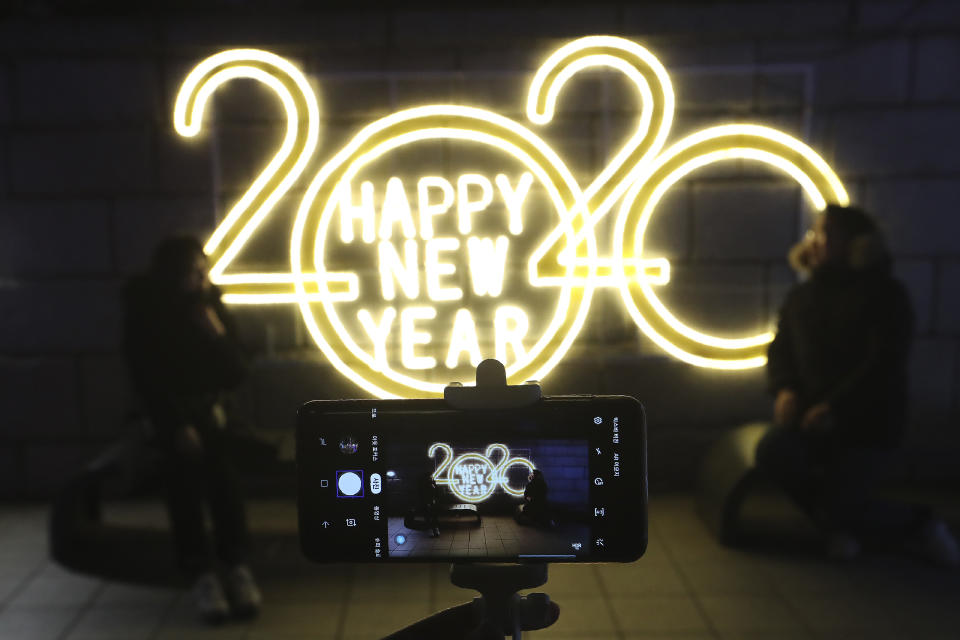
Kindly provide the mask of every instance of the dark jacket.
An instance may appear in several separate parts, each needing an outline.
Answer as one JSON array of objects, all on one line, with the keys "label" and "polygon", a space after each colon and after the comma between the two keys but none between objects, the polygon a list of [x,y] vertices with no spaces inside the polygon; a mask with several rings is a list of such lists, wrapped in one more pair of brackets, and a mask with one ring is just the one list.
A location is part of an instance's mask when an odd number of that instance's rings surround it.
[{"label": "dark jacket", "polygon": [[892,447],[899,443],[905,426],[907,410],[907,365],[913,325],[913,315],[907,292],[890,273],[890,260],[886,253],[867,248],[865,259],[863,251],[853,253],[848,264],[821,268],[791,290],[781,310],[777,334],[769,348],[767,369],[770,391],[774,394],[787,387],[799,393],[801,415],[808,407],[821,402],[829,402],[836,424],[832,438],[843,446]]},{"label": "dark jacket", "polygon": [[528,505],[527,507],[528,513],[538,512],[545,512],[547,505],[547,498],[548,490],[547,483],[541,474],[530,480],[525,488],[524,495]]},{"label": "dark jacket", "polygon": [[[135,388],[141,397],[161,440],[169,436],[175,428],[190,424],[202,429],[209,422],[212,408],[222,392],[234,388],[243,380],[247,369],[246,358],[236,336],[234,328],[220,300],[220,291],[214,288],[206,297],[189,297],[172,289],[148,275],[133,278],[124,289],[125,316],[123,349]],[[204,304],[213,305],[227,330],[226,335],[218,336],[203,328],[195,317]]]}]

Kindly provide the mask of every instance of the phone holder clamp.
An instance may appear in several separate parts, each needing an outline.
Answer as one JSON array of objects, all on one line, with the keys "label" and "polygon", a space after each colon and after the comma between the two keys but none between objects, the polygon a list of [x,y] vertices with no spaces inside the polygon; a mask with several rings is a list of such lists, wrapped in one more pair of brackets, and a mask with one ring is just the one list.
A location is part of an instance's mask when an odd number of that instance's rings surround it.
[{"label": "phone holder clamp", "polygon": [[496,359],[487,359],[478,364],[476,372],[476,385],[471,387],[465,386],[458,382],[451,382],[444,390],[444,401],[455,408],[464,410],[517,408],[534,404],[541,399],[542,392],[539,382],[529,381],[522,385],[507,385],[504,365]]},{"label": "phone holder clamp", "polygon": [[[520,596],[517,591],[543,585],[548,579],[547,563],[485,565],[459,563],[451,565],[450,578],[453,585],[480,591],[481,597],[474,600],[473,607],[474,617],[478,625],[473,633],[475,638],[500,638],[509,633],[516,640],[520,640],[522,631],[544,628],[555,622],[559,614],[559,609],[544,592]],[[470,410],[516,408],[534,404],[541,399],[542,391],[538,382],[531,381],[521,385],[507,385],[504,365],[496,359],[486,359],[477,366],[475,387],[468,387],[454,381],[444,389],[445,402],[456,408]]]}]

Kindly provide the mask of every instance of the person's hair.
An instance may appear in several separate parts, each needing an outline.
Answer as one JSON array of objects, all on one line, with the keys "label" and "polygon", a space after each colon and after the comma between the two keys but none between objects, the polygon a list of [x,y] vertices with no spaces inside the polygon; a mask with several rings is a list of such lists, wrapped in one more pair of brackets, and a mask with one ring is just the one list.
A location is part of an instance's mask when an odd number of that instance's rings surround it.
[{"label": "person's hair", "polygon": [[868,213],[859,208],[832,204],[827,206],[823,215],[844,234],[849,245],[847,250],[846,263],[857,269],[876,269],[890,271],[893,260],[887,247],[884,235],[879,225]]},{"label": "person's hair", "polygon": [[542,477],[542,471],[539,469],[534,469],[532,472],[533,476],[536,477]]},{"label": "person's hair", "polygon": [[856,207],[833,204],[828,204],[823,214],[832,223],[836,225],[847,237],[851,239],[864,234],[870,234],[878,232],[878,226],[871,216],[861,209]]},{"label": "person's hair", "polygon": [[151,264],[151,269],[155,277],[167,283],[175,283],[185,277],[193,267],[193,263],[198,255],[204,255],[202,244],[194,236],[182,234],[167,237],[160,242],[153,253]]}]

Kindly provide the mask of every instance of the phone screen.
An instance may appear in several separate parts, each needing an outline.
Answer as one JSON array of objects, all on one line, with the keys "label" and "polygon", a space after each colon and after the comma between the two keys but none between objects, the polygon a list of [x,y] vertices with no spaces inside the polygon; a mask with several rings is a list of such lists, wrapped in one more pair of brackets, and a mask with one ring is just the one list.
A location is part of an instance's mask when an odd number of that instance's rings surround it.
[{"label": "phone screen", "polygon": [[306,557],[319,562],[368,561],[539,561],[562,562],[632,561],[640,557],[647,546],[645,428],[642,407],[635,399],[623,396],[546,397],[534,405],[518,409],[468,411],[452,409],[441,400],[313,401],[300,409],[297,434],[298,500],[301,546]]}]

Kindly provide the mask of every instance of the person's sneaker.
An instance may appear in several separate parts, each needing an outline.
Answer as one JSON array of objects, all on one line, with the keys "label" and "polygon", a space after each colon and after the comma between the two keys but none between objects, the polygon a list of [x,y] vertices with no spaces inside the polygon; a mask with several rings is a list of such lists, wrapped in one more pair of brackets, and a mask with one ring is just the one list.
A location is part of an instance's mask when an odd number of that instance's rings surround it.
[{"label": "person's sneaker", "polygon": [[262,596],[250,570],[246,565],[238,565],[228,572],[226,578],[226,584],[235,616],[242,618],[248,618],[255,617],[259,612],[262,601]]},{"label": "person's sneaker", "polygon": [[219,579],[213,571],[201,575],[194,584],[192,591],[192,595],[197,612],[200,618],[209,624],[220,624],[226,620],[230,612],[229,605],[225,596],[223,588]]},{"label": "person's sneaker", "polygon": [[845,532],[835,532],[829,536],[827,543],[827,554],[832,559],[842,561],[850,561],[855,559],[861,554],[861,546],[859,541],[852,534]]},{"label": "person's sneaker", "polygon": [[955,567],[960,566],[960,549],[956,540],[945,522],[937,518],[931,518],[923,527],[919,535],[919,551],[927,558],[936,564],[946,567]]}]

